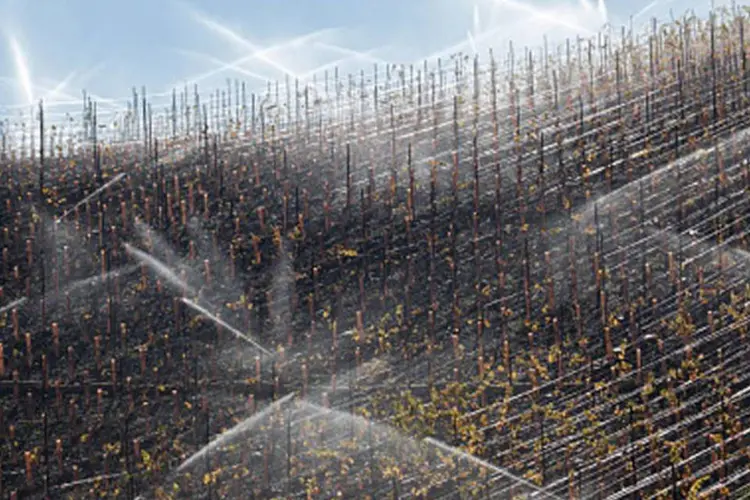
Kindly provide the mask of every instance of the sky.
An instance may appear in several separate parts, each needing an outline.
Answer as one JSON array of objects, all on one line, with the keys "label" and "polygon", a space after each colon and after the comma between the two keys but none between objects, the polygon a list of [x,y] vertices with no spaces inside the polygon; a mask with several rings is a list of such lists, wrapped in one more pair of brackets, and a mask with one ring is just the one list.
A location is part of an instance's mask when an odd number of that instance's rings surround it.
[{"label": "sky", "polygon": [[263,88],[268,80],[323,78],[324,71],[339,65],[341,73],[371,71],[374,64],[417,62],[460,51],[486,53],[489,47],[505,52],[511,38],[516,47],[542,45],[544,35],[551,45],[568,37],[592,35],[608,23],[613,26],[646,23],[652,16],[665,21],[692,8],[699,14],[709,11],[707,0],[260,0],[0,0],[0,117],[18,114],[43,98],[47,109],[80,109],[82,92],[85,88],[103,110],[118,110],[132,94],[132,86],[146,87],[150,96],[169,95],[172,88],[196,81],[204,91],[225,86],[226,78],[245,80],[249,88]]}]

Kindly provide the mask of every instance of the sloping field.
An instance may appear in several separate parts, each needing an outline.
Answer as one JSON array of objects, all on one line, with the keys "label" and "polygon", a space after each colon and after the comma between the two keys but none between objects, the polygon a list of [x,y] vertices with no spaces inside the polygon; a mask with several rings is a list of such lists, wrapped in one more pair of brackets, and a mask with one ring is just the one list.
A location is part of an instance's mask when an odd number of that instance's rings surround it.
[{"label": "sloping field", "polygon": [[0,167],[0,342],[0,495],[18,498],[472,498],[708,498],[737,497],[748,480],[749,384],[750,258],[747,226],[750,215],[750,110],[745,13],[707,19],[685,18],[638,37],[626,32],[570,42],[554,51],[430,61],[419,67],[390,67],[336,81],[326,76],[322,93],[298,83],[294,93],[270,85],[267,96],[247,96],[242,86],[223,90],[233,101],[182,94],[162,122],[151,115],[146,101],[127,119],[120,142],[97,139],[94,107],[83,117],[90,133],[78,144],[44,122],[41,106],[33,153],[3,139]]}]

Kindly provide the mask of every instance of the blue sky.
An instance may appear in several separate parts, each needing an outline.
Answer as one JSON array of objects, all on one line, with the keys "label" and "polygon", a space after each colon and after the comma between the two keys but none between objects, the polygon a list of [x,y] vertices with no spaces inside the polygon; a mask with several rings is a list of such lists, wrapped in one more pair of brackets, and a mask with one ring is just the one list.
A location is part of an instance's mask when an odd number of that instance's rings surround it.
[{"label": "blue sky", "polygon": [[[0,0],[0,116],[42,98],[62,109],[63,103],[80,98],[83,87],[100,100],[102,109],[111,106],[106,99],[128,99],[132,85],[146,86],[150,93],[165,93],[176,84],[198,79],[203,90],[222,86],[227,78],[246,80],[251,88],[262,88],[264,79],[283,79],[287,76],[307,77],[318,68],[339,65],[343,72],[371,69],[374,62],[410,63],[438,53],[459,49],[484,51],[491,46],[504,51],[510,37],[519,45],[539,46],[545,33],[552,42],[578,34],[587,35],[599,29],[608,21],[617,27],[640,12],[635,22],[647,21],[650,16],[667,19],[671,8],[677,16],[689,8],[706,13],[709,2],[701,0],[607,0],[603,5],[597,0],[137,0]],[[246,59],[232,68],[226,63]]]}]

